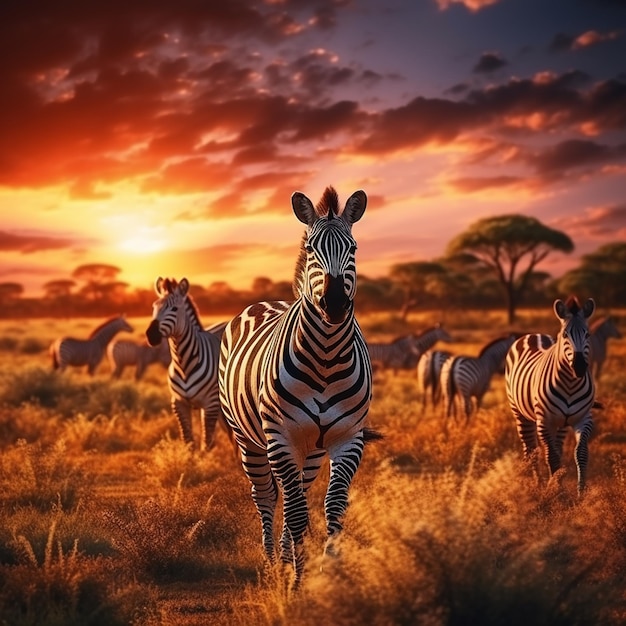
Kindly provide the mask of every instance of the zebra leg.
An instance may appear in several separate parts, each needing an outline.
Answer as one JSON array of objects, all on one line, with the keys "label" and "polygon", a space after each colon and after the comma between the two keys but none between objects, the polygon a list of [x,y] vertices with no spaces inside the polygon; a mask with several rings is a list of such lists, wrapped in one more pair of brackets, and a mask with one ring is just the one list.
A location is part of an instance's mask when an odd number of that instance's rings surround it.
[{"label": "zebra leg", "polygon": [[215,431],[220,412],[219,406],[210,405],[201,409],[201,443],[200,450],[205,451],[211,449],[214,444]]},{"label": "zebra leg", "polygon": [[561,457],[556,435],[547,429],[543,420],[539,420],[537,427],[539,437],[544,447],[544,452],[549,468],[552,477],[561,465]]},{"label": "zebra leg", "polygon": [[578,481],[577,485],[578,495],[581,496],[586,487],[586,473],[588,458],[588,440],[591,434],[593,427],[593,421],[590,417],[582,423],[582,427],[575,429],[576,444],[575,451],[575,458],[578,475]]},{"label": "zebra leg", "polygon": [[[316,479],[327,451],[319,449],[314,451],[307,456],[303,469],[302,476],[302,485],[305,494]],[[284,519],[281,540],[281,549],[283,556],[283,560],[289,562],[293,562],[293,541],[285,520]]]},{"label": "zebra leg", "polygon": [[278,433],[270,428],[266,428],[266,435],[268,442],[267,454],[274,475],[280,484],[283,496],[283,515],[284,522],[281,540],[281,560],[293,564],[295,574],[294,585],[297,587],[301,579],[304,568],[304,552],[303,541],[309,518],[308,507],[302,481],[302,463],[293,455],[297,448],[282,438],[278,439]]},{"label": "zebra leg", "polygon": [[276,561],[273,529],[273,525],[278,493],[276,481],[271,469],[266,452],[255,449],[249,449],[240,444],[241,457],[243,469],[251,484],[251,495],[260,517],[262,529],[262,544],[269,563],[273,565]]},{"label": "zebra leg", "polygon": [[364,445],[362,430],[355,438],[339,447],[330,451],[330,478],[325,500],[325,511],[327,534],[327,539],[323,554],[332,556],[337,554],[336,540],[343,527],[342,521],[348,505],[348,490],[361,461]]},{"label": "zebra leg", "polygon": [[173,397],[171,401],[172,410],[178,421],[180,434],[183,441],[193,447],[194,443],[192,433],[192,413],[190,404],[186,401],[178,398]]}]

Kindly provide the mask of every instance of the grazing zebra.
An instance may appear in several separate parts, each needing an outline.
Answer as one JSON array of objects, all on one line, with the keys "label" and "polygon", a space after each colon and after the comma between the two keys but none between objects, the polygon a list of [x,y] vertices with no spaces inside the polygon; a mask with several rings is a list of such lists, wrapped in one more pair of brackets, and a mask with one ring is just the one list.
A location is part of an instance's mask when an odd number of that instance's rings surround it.
[{"label": "grazing zebra", "polygon": [[92,331],[88,339],[78,339],[71,337],[65,337],[57,339],[52,343],[49,349],[54,369],[65,370],[67,366],[87,366],[88,374],[93,375],[104,356],[107,346],[116,334],[121,331],[133,332],[133,329],[124,316],[117,316],[109,319],[101,324]]},{"label": "grazing zebra", "polygon": [[368,343],[368,348],[373,367],[378,368],[391,369],[396,373],[398,369],[414,369],[421,355],[438,341],[451,342],[453,338],[438,324],[425,330],[418,335],[411,334],[402,336],[388,343]]},{"label": "grazing zebra", "polygon": [[164,337],[168,339],[171,361],[168,370],[168,384],[171,395],[171,407],[178,421],[181,437],[185,443],[194,446],[192,431],[192,408],[199,408],[201,413],[201,450],[208,450],[213,444],[216,423],[221,417],[218,383],[218,367],[220,343],[225,323],[220,323],[206,329],[202,326],[197,308],[188,292],[190,284],[185,277],[178,282],[174,279],[164,279],[160,277],[155,281],[155,290],[159,298],[153,303],[153,318],[145,333],[150,346],[158,346]]},{"label": "grazing zebra", "polygon": [[259,302],[248,307],[228,324],[223,337],[220,364],[220,395],[224,412],[239,444],[244,471],[251,482],[253,499],[261,519],[263,545],[270,564],[275,562],[273,524],[279,489],[283,496],[283,525],[281,539],[281,560],[294,566],[294,585],[298,586],[304,567],[303,537],[309,521],[306,493],[327,454],[330,459],[330,477],[325,499],[325,511],[327,538],[324,554],[333,554],[348,502],[348,490],[361,460],[365,441],[380,437],[366,426],[372,388],[371,364],[366,344],[354,315],[353,299],[356,291],[355,241],[351,233],[352,225],[362,217],[368,200],[364,191],[357,191],[348,200],[340,215],[336,190],[328,186],[316,208],[303,193],[295,192],[290,200],[297,219],[306,224],[293,283],[295,302]]},{"label": "grazing zebra", "polygon": [[441,387],[440,383],[441,369],[445,361],[452,356],[452,352],[440,350],[427,350],[420,358],[417,365],[417,372],[418,388],[421,388],[423,405],[425,407],[427,403],[429,387],[431,391],[431,400],[433,407],[437,406],[441,398]]},{"label": "grazing zebra", "polygon": [[488,390],[491,379],[498,370],[502,371],[507,352],[517,337],[514,333],[495,339],[484,346],[477,357],[463,356],[453,356],[446,360],[442,366],[440,383],[445,400],[446,418],[453,414],[456,419],[456,395],[460,396],[463,402],[467,423],[474,410],[471,398],[475,398],[475,413],[479,410],[484,396]]},{"label": "grazing zebra", "polygon": [[526,459],[533,458],[539,440],[543,447],[551,476],[560,468],[563,444],[569,426],[573,429],[576,440],[575,457],[578,474],[578,492],[580,496],[585,487],[588,456],[588,442],[593,426],[591,411],[594,404],[594,382],[589,369],[590,339],[588,320],[596,308],[593,299],[589,298],[581,308],[578,298],[571,297],[564,303],[559,298],[554,302],[553,309],[561,325],[556,341],[551,336],[540,334],[529,334],[517,339],[507,355],[505,371],[506,391]]},{"label": "grazing zebra", "polygon": [[112,371],[112,377],[116,378],[120,378],[126,366],[135,366],[135,380],[140,380],[148,366],[154,363],[159,363],[167,368],[171,361],[171,356],[169,346],[167,342],[162,342],[159,346],[153,347],[146,343],[141,344],[131,340],[118,339],[111,341],[107,347],[107,355]]},{"label": "grazing zebra", "polygon": [[609,316],[596,321],[590,326],[590,366],[596,382],[599,380],[607,354],[607,340],[610,338],[621,338],[622,335],[615,323],[613,318]]}]

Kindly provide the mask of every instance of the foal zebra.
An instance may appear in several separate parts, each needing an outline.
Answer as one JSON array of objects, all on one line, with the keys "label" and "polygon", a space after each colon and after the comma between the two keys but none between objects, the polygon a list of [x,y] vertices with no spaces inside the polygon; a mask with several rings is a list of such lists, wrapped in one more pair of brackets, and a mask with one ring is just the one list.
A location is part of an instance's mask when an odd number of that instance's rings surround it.
[{"label": "foal zebra", "polygon": [[590,326],[590,366],[596,382],[599,380],[607,354],[607,340],[610,338],[621,338],[622,336],[615,323],[613,318],[609,316],[596,321]]},{"label": "foal zebra", "polygon": [[184,277],[178,283],[175,279],[157,278],[154,289],[159,297],[153,304],[153,318],[145,333],[150,346],[158,346],[163,338],[167,338],[171,355],[171,362],[168,369],[168,385],[170,390],[172,411],[177,418],[182,439],[186,443],[194,446],[192,431],[192,408],[199,408],[201,412],[201,450],[208,450],[213,444],[216,423],[221,417],[218,383],[218,366],[220,343],[225,323],[220,323],[205,330],[202,326],[197,308],[189,293],[189,281]]},{"label": "foal zebra", "polygon": [[422,392],[422,403],[425,408],[428,397],[428,390],[431,389],[431,400],[433,407],[437,406],[441,398],[441,387],[440,383],[441,371],[443,364],[452,356],[452,352],[441,350],[428,350],[421,355],[417,365],[417,373],[418,387]]},{"label": "foal zebra", "polygon": [[355,241],[350,230],[365,212],[367,198],[363,190],[352,194],[340,215],[336,190],[328,186],[316,208],[304,194],[295,191],[291,199],[293,212],[307,226],[302,239],[293,286],[296,302],[259,302],[248,307],[227,325],[222,343],[220,363],[220,395],[225,415],[234,432],[241,454],[243,468],[252,485],[252,497],[261,519],[263,547],[271,564],[275,562],[273,526],[279,490],[283,496],[283,525],[280,543],[282,561],[294,565],[294,586],[299,585],[304,567],[303,537],[309,520],[306,492],[316,477],[327,454],[330,459],[330,476],[325,501],[327,539],[324,554],[333,554],[348,502],[348,489],[361,460],[365,441],[380,436],[366,427],[372,389],[372,372],[367,346],[355,318],[353,301],[356,290]]},{"label": "foal zebra", "polygon": [[116,378],[120,378],[126,366],[135,366],[135,380],[140,380],[148,366],[154,363],[159,363],[167,368],[171,361],[171,357],[168,342],[163,342],[158,346],[154,347],[145,343],[141,344],[130,340],[117,339],[108,344],[106,352],[112,371],[112,377]]},{"label": "foal zebra", "polygon": [[78,339],[71,337],[65,337],[57,339],[52,343],[49,349],[54,369],[58,369],[62,372],[69,366],[87,366],[88,375],[93,375],[103,358],[108,344],[119,331],[133,332],[133,328],[126,320],[124,316],[117,316],[109,319],[101,324],[92,331],[88,339]]},{"label": "foal zebra", "polygon": [[551,476],[560,468],[564,440],[569,426],[573,429],[576,440],[575,457],[578,475],[578,490],[579,496],[585,488],[588,457],[588,442],[593,426],[591,411],[594,404],[595,389],[589,366],[590,338],[588,319],[594,312],[595,306],[593,299],[589,298],[582,307],[576,297],[571,297],[564,303],[559,298],[554,302],[553,309],[561,325],[555,341],[551,336],[540,334],[528,334],[518,339],[511,348],[507,356],[505,369],[506,391],[526,459],[532,458],[540,440],[543,448]]},{"label": "foal zebra", "polygon": [[477,357],[463,356],[453,356],[446,360],[442,366],[440,383],[445,401],[446,418],[453,414],[456,419],[456,398],[457,394],[462,398],[467,423],[473,411],[472,398],[475,398],[475,413],[479,410],[484,396],[488,390],[491,379],[498,370],[502,371],[507,352],[515,340],[517,335],[511,334],[493,340],[484,346]]},{"label": "foal zebra", "polygon": [[418,335],[411,334],[400,337],[389,343],[368,343],[368,348],[373,367],[380,367],[393,370],[394,374],[398,369],[411,369],[415,368],[422,354],[433,346],[439,341],[449,342],[453,340],[440,324],[436,325],[425,330]]}]

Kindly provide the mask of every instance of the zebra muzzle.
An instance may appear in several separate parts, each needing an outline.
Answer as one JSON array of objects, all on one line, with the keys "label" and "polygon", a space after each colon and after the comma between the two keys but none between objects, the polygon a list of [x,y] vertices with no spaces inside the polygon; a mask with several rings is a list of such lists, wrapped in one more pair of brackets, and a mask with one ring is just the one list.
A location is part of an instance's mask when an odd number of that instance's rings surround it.
[{"label": "zebra muzzle", "polygon": [[152,320],[152,321],[146,331],[146,337],[149,345],[154,346],[158,346],[162,340],[162,336],[159,328],[159,324],[158,320]]},{"label": "zebra muzzle", "polygon": [[574,357],[573,364],[573,368],[574,372],[578,378],[582,378],[586,374],[588,367],[588,365],[582,352],[575,352]]},{"label": "zebra muzzle", "polygon": [[346,313],[349,310],[351,302],[345,292],[345,288],[343,275],[335,276],[327,274],[324,281],[324,295],[319,299],[319,304],[328,322],[335,324],[341,323],[345,319]]}]

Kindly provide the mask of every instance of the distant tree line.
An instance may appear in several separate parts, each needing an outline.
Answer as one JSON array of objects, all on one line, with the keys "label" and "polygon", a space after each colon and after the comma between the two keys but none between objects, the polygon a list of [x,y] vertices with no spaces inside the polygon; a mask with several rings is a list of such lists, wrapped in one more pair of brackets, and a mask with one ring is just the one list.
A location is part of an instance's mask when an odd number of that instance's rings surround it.
[{"label": "distant tree line", "polygon": [[[504,215],[480,220],[449,242],[445,256],[439,259],[394,264],[386,277],[375,278],[359,275],[356,306],[360,312],[399,311],[403,318],[413,310],[455,308],[489,309],[506,308],[510,324],[515,322],[518,307],[548,307],[555,298],[575,294],[582,298],[593,297],[602,308],[626,306],[626,242],[609,243],[582,257],[579,265],[557,279],[537,268],[551,252],[571,253],[574,249],[572,241],[565,233],[549,228],[534,218],[518,215]],[[119,280],[120,268],[102,262],[78,266],[69,277],[46,282],[42,298],[25,298],[23,285],[13,282],[0,283],[0,317],[74,316],[102,316],[123,313],[133,316],[150,315],[155,295],[153,289],[131,289],[127,283]],[[235,290],[227,282],[218,281],[206,286],[192,284],[191,292],[201,311],[207,314],[234,314],[251,302],[262,300],[292,300],[292,283],[259,276],[254,278],[249,290]]]}]

